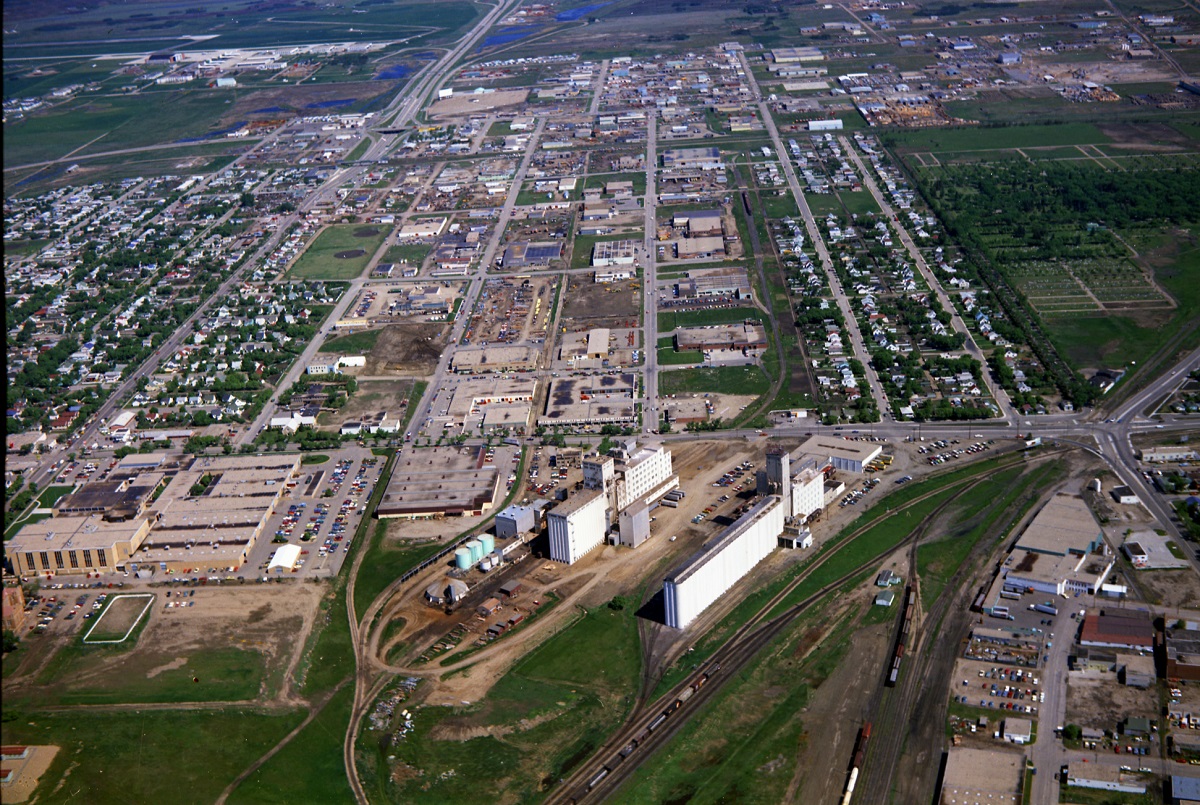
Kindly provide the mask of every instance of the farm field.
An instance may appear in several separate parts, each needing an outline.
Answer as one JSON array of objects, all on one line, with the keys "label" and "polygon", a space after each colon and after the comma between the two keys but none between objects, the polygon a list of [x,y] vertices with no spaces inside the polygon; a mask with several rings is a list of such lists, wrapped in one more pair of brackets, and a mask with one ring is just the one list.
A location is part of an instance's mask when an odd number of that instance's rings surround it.
[{"label": "farm field", "polygon": [[370,225],[343,224],[328,226],[311,242],[289,270],[288,276],[293,279],[309,279],[340,280],[358,277],[364,270],[388,234],[388,228]]}]

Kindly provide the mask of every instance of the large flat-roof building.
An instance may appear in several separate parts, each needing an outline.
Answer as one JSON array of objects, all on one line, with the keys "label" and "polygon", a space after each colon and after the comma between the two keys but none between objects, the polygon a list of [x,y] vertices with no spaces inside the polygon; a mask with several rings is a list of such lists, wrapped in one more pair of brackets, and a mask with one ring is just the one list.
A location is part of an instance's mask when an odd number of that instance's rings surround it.
[{"label": "large flat-roof building", "polygon": [[423,518],[449,516],[472,516],[481,514],[492,507],[500,488],[500,474],[495,464],[486,463],[484,446],[468,447],[404,448],[397,457],[393,473],[376,511],[379,518]]},{"label": "large flat-roof building", "polygon": [[941,805],[962,805],[966,803],[986,802],[992,805],[1018,805],[1021,801],[1021,788],[1026,763],[1021,753],[959,747],[954,747],[949,752],[943,777],[940,801]]},{"label": "large flat-roof building", "polygon": [[533,378],[490,375],[484,378],[464,380],[455,386],[447,410],[447,415],[453,423],[469,431],[480,429],[485,431],[497,429],[508,429],[523,434],[529,424],[534,397],[537,389],[537,380]]},{"label": "large flat-roof building", "polygon": [[749,321],[740,323],[689,328],[678,330],[675,335],[676,349],[680,351],[691,350],[697,351],[728,350],[755,351],[765,349],[768,345],[765,327],[758,322]]},{"label": "large flat-roof building", "polygon": [[632,240],[617,240],[596,242],[593,247],[591,263],[592,267],[601,267],[619,265],[632,265],[635,259],[636,243]]},{"label": "large flat-roof building", "polygon": [[771,51],[772,60],[777,64],[789,64],[824,60],[824,56],[818,47],[811,46],[793,47],[776,48]]},{"label": "large flat-roof building", "polygon": [[545,412],[538,420],[540,425],[561,425],[602,424],[632,422],[636,418],[635,407],[636,376],[629,373],[560,378],[551,380]]},{"label": "large flat-roof building", "polygon": [[1079,641],[1080,645],[1092,647],[1137,649],[1149,651],[1153,648],[1154,631],[1148,613],[1135,610],[1097,609],[1089,609],[1084,616]]},{"label": "large flat-roof building", "polygon": [[1188,621],[1184,628],[1176,629],[1166,628],[1164,637],[1166,660],[1166,676],[1171,679],[1200,680],[1200,624]]},{"label": "large flat-roof building", "polygon": [[[70,511],[24,527],[6,546],[19,575],[69,575],[120,570],[203,574],[242,566],[301,463],[298,455],[197,457],[173,476],[153,501],[148,499],[166,478],[162,472],[140,473],[129,479],[125,490],[119,490],[110,509],[96,509],[96,495],[76,493],[66,505]],[[131,500],[126,493],[141,489]]]},{"label": "large flat-roof building", "polygon": [[683,629],[748,573],[775,548],[784,525],[784,508],[779,497],[771,496],[761,500],[736,521],[703,546],[683,563],[668,574],[664,582],[664,594],[667,626]]},{"label": "large flat-roof building", "polygon": [[455,350],[451,364],[452,370],[458,373],[500,373],[529,371],[536,368],[539,352],[536,347],[525,345],[508,346],[464,347]]},{"label": "large flat-roof building", "polygon": [[547,513],[550,559],[570,565],[603,543],[607,527],[607,499],[602,490],[585,489]]},{"label": "large flat-roof building", "polygon": [[801,445],[799,452],[816,458],[820,460],[824,458],[837,470],[860,473],[864,472],[864,467],[882,453],[882,447],[874,442],[860,442],[846,439],[823,436],[813,436]]},{"label": "large flat-roof building", "polygon": [[1093,594],[1098,591],[1110,572],[1115,561],[1103,539],[1102,533],[1086,503],[1078,496],[1060,493],[1050,500],[1030,523],[1019,538],[1002,569],[1005,587],[1018,590],[1029,590],[1056,595],[1080,593]]}]

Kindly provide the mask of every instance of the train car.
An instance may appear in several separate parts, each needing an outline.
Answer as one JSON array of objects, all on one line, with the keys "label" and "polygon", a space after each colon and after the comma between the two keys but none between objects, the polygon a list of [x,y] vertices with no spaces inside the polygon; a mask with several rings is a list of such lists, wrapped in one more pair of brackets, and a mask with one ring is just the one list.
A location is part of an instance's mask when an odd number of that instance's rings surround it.
[{"label": "train car", "polygon": [[605,767],[590,780],[587,786],[587,790],[590,791],[594,789],[610,772],[609,768]]},{"label": "train car", "polygon": [[648,728],[649,731],[652,732],[664,722],[667,718],[667,714],[663,713],[658,716],[655,720],[651,722]]}]

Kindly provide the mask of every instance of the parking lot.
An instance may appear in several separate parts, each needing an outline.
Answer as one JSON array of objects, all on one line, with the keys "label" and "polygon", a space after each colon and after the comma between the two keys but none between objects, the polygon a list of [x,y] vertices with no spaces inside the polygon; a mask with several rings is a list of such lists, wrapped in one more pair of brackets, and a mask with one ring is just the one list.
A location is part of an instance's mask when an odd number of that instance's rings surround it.
[{"label": "parking lot", "polygon": [[1040,671],[969,660],[960,660],[956,668],[956,675],[951,694],[954,701],[969,706],[993,709],[1007,713],[1037,716],[1040,703],[1044,701],[1045,693],[1041,686]]},{"label": "parking lot", "polygon": [[369,450],[355,446],[336,451],[326,463],[304,467],[305,472],[274,514],[239,574],[248,578],[267,576],[267,567],[275,551],[287,542],[301,547],[299,563],[294,571],[285,573],[288,577],[331,577],[339,572],[366,509],[366,505],[385,466],[386,458],[372,455]]}]

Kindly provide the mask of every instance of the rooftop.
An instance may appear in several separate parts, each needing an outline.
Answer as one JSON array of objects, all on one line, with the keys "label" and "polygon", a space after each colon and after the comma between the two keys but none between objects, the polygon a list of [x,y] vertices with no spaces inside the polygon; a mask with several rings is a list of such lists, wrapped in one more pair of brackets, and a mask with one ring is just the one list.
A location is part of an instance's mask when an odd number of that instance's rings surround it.
[{"label": "rooftop", "polygon": [[1069,553],[1087,553],[1100,538],[1101,531],[1090,510],[1081,497],[1073,495],[1058,493],[1048,502],[1030,523],[1014,547],[1034,552],[1064,556]]}]

